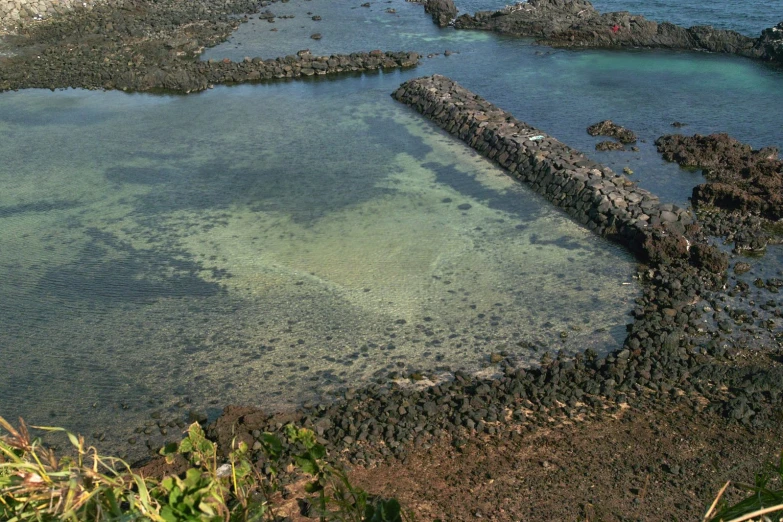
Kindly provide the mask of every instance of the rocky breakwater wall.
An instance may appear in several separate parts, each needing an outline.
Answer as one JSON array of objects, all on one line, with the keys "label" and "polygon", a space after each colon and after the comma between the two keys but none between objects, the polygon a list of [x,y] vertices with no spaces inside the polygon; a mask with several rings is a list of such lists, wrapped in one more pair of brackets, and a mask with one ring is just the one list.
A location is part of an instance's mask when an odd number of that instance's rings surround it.
[{"label": "rocky breakwater wall", "polygon": [[783,63],[783,22],[774,28],[766,29],[759,38],[752,38],[733,31],[717,29],[710,26],[696,26],[685,28],[668,22],[659,23],[625,11],[599,13],[588,0],[531,0],[497,11],[481,11],[472,16],[466,14],[457,18],[454,25],[459,29],[491,30],[503,34],[535,38],[541,43],[558,47],[609,48],[659,48],[685,50],[695,50],[732,54],[779,63]]},{"label": "rocky breakwater wall", "polygon": [[446,77],[437,75],[411,80],[401,85],[392,95],[395,99],[412,107],[431,119],[441,127],[464,141],[488,158],[492,159],[553,203],[563,209],[577,221],[602,236],[616,240],[626,245],[644,262],[656,264],[694,255],[685,236],[694,223],[691,213],[674,205],[661,203],[658,197],[541,131],[521,121]]},{"label": "rocky breakwater wall", "polygon": [[419,59],[419,54],[411,52],[386,52],[375,50],[369,52],[353,53],[349,55],[316,56],[307,51],[301,51],[294,55],[264,60],[260,58],[246,58],[240,62],[228,60],[219,61],[197,62],[173,70],[157,69],[137,71],[130,69],[120,72],[102,87],[138,91],[145,91],[159,89],[182,92],[194,92],[204,90],[215,84],[231,84],[287,78],[297,78],[302,77],[409,67],[417,66]]},{"label": "rocky breakwater wall", "polygon": [[0,82],[0,91],[24,88],[60,88],[71,87],[93,89],[112,89],[141,92],[162,90],[171,92],[188,93],[202,91],[216,84],[233,84],[287,78],[357,72],[415,66],[419,60],[419,54],[410,52],[387,52],[375,51],[345,55],[316,56],[307,51],[301,51],[295,55],[264,60],[260,58],[247,58],[239,62],[229,60],[217,61],[189,61],[179,60],[166,64],[124,63],[118,60],[91,62],[84,67],[70,67],[54,68],[48,66],[49,60],[40,60],[31,64],[34,69],[21,70],[22,74],[12,76]]}]

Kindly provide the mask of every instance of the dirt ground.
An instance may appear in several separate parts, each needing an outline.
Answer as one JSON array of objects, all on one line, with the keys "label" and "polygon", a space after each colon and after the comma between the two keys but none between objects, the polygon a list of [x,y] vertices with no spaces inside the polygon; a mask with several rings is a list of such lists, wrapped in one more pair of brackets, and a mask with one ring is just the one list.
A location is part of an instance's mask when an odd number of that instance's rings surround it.
[{"label": "dirt ground", "polygon": [[[515,440],[475,439],[457,449],[448,441],[412,453],[404,462],[394,462],[369,469],[355,468],[350,475],[357,484],[374,494],[397,498],[415,513],[417,521],[461,521],[483,519],[494,521],[622,521],[701,520],[705,510],[725,482],[751,482],[764,463],[775,460],[783,449],[783,427],[752,431],[703,412],[695,415],[691,409],[681,408],[665,411],[649,409],[644,411],[626,408],[612,419],[557,426],[526,434]],[[728,499],[738,500],[745,494],[730,487]]]}]

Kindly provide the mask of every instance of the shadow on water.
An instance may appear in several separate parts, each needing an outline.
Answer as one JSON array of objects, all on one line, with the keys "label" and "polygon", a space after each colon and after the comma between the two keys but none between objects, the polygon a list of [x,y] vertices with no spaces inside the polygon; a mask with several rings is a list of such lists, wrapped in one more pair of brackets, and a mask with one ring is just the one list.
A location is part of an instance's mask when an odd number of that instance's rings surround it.
[{"label": "shadow on water", "polygon": [[5,218],[22,214],[35,212],[44,213],[57,210],[68,210],[78,207],[83,203],[76,201],[64,201],[44,201],[6,206],[0,206],[0,218]]},{"label": "shadow on water", "polygon": [[[520,194],[516,191],[500,191],[484,185],[474,177],[466,174],[458,169],[455,164],[447,165],[433,162],[423,163],[422,167],[430,170],[436,173],[436,181],[447,186],[464,195],[480,201],[491,209],[501,211],[518,218],[523,221],[534,221],[538,219],[549,210],[544,206],[544,202],[534,201],[534,204],[526,205],[520,205]],[[525,187],[520,185],[519,189],[527,191]],[[530,198],[535,199],[534,195],[530,193]]]},{"label": "shadow on water", "polygon": [[74,262],[48,269],[38,283],[36,289],[39,294],[51,296],[64,301],[90,301],[99,306],[118,305],[125,303],[151,303],[160,298],[201,298],[213,296],[222,292],[221,284],[204,280],[199,273],[207,269],[199,263],[187,259],[190,255],[184,252],[171,251],[163,252],[157,249],[147,251],[137,249],[113,234],[90,227],[85,232],[90,238]]},{"label": "shadow on water", "polygon": [[[224,157],[215,157],[205,162],[184,157],[165,166],[116,165],[106,170],[103,177],[114,185],[134,184],[155,187],[149,192],[131,197],[134,217],[153,229],[160,228],[155,216],[180,211],[219,211],[242,205],[255,212],[278,212],[287,215],[297,224],[310,225],[331,213],[397,192],[381,183],[396,172],[390,166],[400,150],[421,161],[433,150],[403,125],[386,116],[375,119],[367,117],[364,121],[374,132],[354,135],[346,134],[344,140],[335,140],[333,135],[314,133],[305,144],[293,142],[273,150],[266,150],[262,143],[256,151],[227,151]],[[301,205],[303,200],[309,201],[306,206]]]}]

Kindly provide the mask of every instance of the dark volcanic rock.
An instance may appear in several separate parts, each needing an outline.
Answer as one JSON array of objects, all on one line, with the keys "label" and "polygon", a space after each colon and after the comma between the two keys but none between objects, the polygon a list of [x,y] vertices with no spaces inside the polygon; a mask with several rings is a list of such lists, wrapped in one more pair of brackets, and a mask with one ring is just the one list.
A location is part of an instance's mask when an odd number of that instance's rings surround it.
[{"label": "dark volcanic rock", "polygon": [[[1,60],[0,91],[25,88],[56,88],[117,89],[128,91],[164,90],[185,93],[204,90],[215,84],[248,82],[410,66],[419,62],[417,53],[358,53],[325,57],[301,56],[265,60],[249,57],[239,63],[228,60],[206,62],[197,59],[204,49],[224,41],[243,20],[238,14],[256,12],[269,3],[258,4],[252,0],[203,0],[191,2],[172,0],[119,0],[111,3],[100,4],[89,10],[76,9],[53,18],[44,23],[27,25],[14,37],[15,55]],[[259,14],[260,19],[274,20],[273,13],[266,11]]]},{"label": "dark volcanic rock", "polygon": [[715,274],[724,273],[728,268],[728,255],[721,251],[713,245],[698,243],[693,245],[690,251],[690,258],[692,263],[699,268]]},{"label": "dark volcanic rock", "polygon": [[588,127],[587,130],[588,134],[592,136],[604,136],[616,138],[622,143],[627,144],[634,143],[637,139],[635,133],[625,128],[614,123],[610,120],[604,120]]},{"label": "dark volcanic rock", "polygon": [[643,237],[640,245],[632,245],[631,248],[639,255],[642,260],[655,265],[665,265],[670,264],[677,260],[687,259],[689,255],[688,250],[689,246],[686,238],[679,234],[671,233],[662,227],[651,227]]},{"label": "dark volcanic rock", "polygon": [[757,41],[756,47],[763,51],[762,59],[778,63],[783,63],[783,21],[774,27],[765,29]]},{"label": "dark volcanic rock", "polygon": [[446,27],[456,17],[457,9],[453,1],[454,0],[427,0],[425,4],[425,12],[430,13],[434,22],[440,27]]},{"label": "dark volcanic rock", "polygon": [[660,48],[690,50],[703,50],[711,52],[735,54],[755,58],[781,61],[780,28],[767,29],[761,39],[754,39],[732,31],[721,30],[708,26],[680,27],[670,23],[658,23],[624,11],[601,14],[586,0],[530,0],[526,3],[508,7],[494,12],[486,11],[458,17],[455,23],[455,28],[487,30],[523,37],[533,37],[546,44],[559,47],[603,48]]},{"label": "dark volcanic rock", "polygon": [[736,210],[757,213],[774,220],[783,218],[783,162],[778,157],[778,149],[771,147],[755,150],[723,133],[706,136],[696,135],[689,137],[678,135],[668,135],[660,137],[655,143],[665,160],[676,162],[685,167],[702,168],[709,182],[695,187],[693,193],[693,201],[695,205],[712,205],[728,211]]},{"label": "dark volcanic rock", "polygon": [[618,142],[610,141],[603,141],[596,144],[595,150],[600,151],[615,151],[626,150],[623,144]]}]

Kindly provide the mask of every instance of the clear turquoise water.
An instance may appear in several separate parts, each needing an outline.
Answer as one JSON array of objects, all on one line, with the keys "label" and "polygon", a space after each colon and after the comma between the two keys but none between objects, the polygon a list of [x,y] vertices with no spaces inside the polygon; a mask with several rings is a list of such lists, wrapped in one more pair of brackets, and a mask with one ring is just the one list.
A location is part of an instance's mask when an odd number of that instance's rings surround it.
[{"label": "clear turquoise water", "polygon": [[[271,7],[277,14],[294,13],[293,19],[245,24],[229,42],[207,52],[205,58],[276,56],[308,47],[316,54],[375,48],[457,53],[431,57],[414,70],[219,88],[186,97],[76,91],[25,91],[0,95],[0,222],[0,347],[4,362],[0,370],[0,414],[87,432],[112,424],[106,443],[118,445],[155,410],[168,408],[186,397],[212,414],[231,401],[281,407],[372,378],[378,370],[453,367],[480,368],[490,352],[508,349],[530,364],[541,355],[517,347],[524,340],[552,350],[612,349],[621,342],[635,295],[633,260],[621,249],[589,234],[475,154],[388,96],[403,80],[427,74],[446,74],[526,121],[619,170],[629,165],[640,184],[681,205],[701,177],[660,161],[651,142],[677,120],[687,122],[686,133],[726,131],[757,146],[783,145],[777,108],[783,106],[782,73],[747,60],[700,54],[647,52],[627,53],[553,51],[524,41],[434,27],[418,5],[397,0],[359,9],[358,2],[293,1]],[[595,153],[585,127],[606,117],[634,129],[644,141],[639,152]],[[308,39],[316,24],[323,40]],[[324,18],[314,23],[307,10]]]}]

